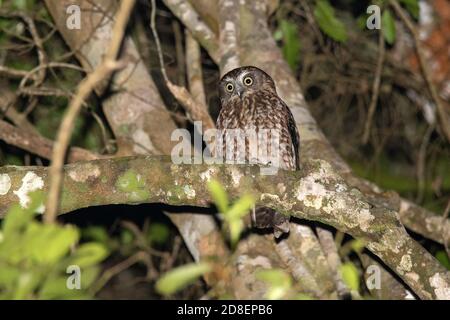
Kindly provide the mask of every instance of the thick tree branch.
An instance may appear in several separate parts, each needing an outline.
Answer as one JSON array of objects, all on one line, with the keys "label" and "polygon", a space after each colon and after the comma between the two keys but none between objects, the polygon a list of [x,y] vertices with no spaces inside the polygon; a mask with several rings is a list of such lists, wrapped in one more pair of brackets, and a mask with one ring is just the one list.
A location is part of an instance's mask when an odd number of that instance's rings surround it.
[{"label": "thick tree branch", "polygon": [[[424,299],[450,299],[450,273],[443,268],[437,260],[409,236],[401,224],[395,211],[382,207],[373,207],[358,190],[349,186],[327,161],[321,160],[312,160],[305,163],[301,172],[284,171],[280,170],[277,176],[260,176],[259,167],[235,166],[175,165],[168,158],[152,157],[136,157],[101,160],[67,165],[64,171],[64,188],[61,206],[61,211],[66,212],[80,208],[97,205],[126,203],[130,204],[162,202],[173,205],[185,205],[208,206],[211,199],[207,187],[207,180],[215,179],[222,182],[232,197],[237,197],[245,193],[253,194],[261,205],[272,207],[283,213],[289,213],[299,218],[317,221],[330,225],[367,243],[367,248],[375,254],[405,281],[418,296]],[[41,167],[2,167],[0,171],[1,176],[0,197],[3,205],[0,209],[0,214],[5,215],[8,206],[20,199],[23,204],[27,204],[27,186],[33,185],[48,191],[48,169]]]}]

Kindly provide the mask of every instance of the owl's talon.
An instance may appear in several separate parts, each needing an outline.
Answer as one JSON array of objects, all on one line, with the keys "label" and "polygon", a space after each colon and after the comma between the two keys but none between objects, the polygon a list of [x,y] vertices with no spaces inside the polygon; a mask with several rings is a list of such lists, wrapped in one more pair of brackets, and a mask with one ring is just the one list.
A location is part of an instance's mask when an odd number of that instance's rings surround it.
[{"label": "owl's talon", "polygon": [[273,228],[273,231],[275,238],[278,238],[285,233],[288,233],[290,225],[289,224],[290,217],[282,214],[270,208],[264,207],[260,207],[253,210],[252,217],[252,225],[256,228],[262,229],[266,229]]},{"label": "owl's talon", "polygon": [[289,233],[290,230],[289,221],[285,221],[280,225],[275,225],[274,228],[274,235],[277,239],[283,235],[283,234],[288,233]]}]

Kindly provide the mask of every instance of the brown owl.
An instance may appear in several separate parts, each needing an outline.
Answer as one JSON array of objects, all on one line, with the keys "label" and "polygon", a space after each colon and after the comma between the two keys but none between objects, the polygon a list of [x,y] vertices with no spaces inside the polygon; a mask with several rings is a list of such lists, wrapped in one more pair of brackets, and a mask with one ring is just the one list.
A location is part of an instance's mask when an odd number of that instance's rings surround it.
[{"label": "brown owl", "polygon": [[[274,81],[269,75],[257,67],[245,66],[233,70],[224,75],[219,83],[219,93],[221,108],[216,125],[222,134],[218,146],[221,156],[225,159],[238,161],[243,159],[247,162],[274,166],[287,170],[299,170],[299,136],[293,116],[288,107],[277,94]],[[279,213],[272,209],[264,207],[254,209],[252,216],[252,224],[258,228],[273,228],[275,238],[289,231],[289,217]],[[237,142],[238,136],[235,132],[243,132],[245,144],[245,148],[241,148]],[[257,151],[253,152],[256,146]]]}]

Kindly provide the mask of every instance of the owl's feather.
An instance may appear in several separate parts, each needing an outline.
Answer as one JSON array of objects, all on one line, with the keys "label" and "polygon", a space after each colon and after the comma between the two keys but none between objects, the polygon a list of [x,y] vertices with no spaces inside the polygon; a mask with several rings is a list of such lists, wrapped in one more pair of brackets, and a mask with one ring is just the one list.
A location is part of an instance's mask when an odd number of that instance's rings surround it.
[{"label": "owl's feather", "polygon": [[[222,156],[228,156],[230,152],[234,159],[243,159],[247,162],[254,159],[249,159],[249,144],[253,139],[246,137],[246,146],[244,150],[245,154],[241,154],[242,150],[237,147],[236,143],[229,143],[237,141],[231,135],[233,129],[254,130],[259,134],[264,129],[276,130],[279,135],[279,144],[278,167],[289,170],[299,170],[299,135],[294,118],[288,107],[277,94],[274,81],[267,73],[255,67],[242,67],[233,70],[223,76],[219,84],[219,93],[221,104],[221,110],[216,124],[218,129],[222,131],[223,152]],[[262,228],[273,227],[276,236],[288,231],[288,224],[289,218],[269,208],[256,208],[253,224],[257,227]],[[258,147],[272,148],[272,143],[270,135],[266,137],[258,136],[257,143]],[[259,153],[255,163],[266,165],[268,159],[260,158]]]}]

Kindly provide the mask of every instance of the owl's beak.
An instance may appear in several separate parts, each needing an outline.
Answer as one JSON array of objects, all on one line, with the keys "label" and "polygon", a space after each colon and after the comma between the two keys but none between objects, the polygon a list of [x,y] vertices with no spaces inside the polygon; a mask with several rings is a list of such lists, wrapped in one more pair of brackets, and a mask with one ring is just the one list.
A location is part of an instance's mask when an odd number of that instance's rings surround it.
[{"label": "owl's beak", "polygon": [[239,86],[239,84],[236,88],[236,92],[239,98],[242,99],[242,96],[244,92],[245,88],[243,86]]}]

